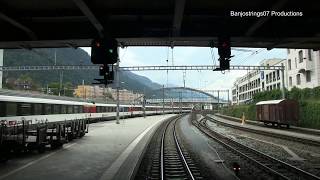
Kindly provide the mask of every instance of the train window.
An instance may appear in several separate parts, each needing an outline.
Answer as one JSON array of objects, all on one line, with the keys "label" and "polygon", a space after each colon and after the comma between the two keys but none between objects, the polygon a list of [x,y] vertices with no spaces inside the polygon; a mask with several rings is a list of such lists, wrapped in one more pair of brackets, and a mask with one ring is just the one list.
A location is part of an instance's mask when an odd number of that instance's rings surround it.
[{"label": "train window", "polygon": [[43,114],[43,110],[42,107],[43,109],[43,104],[33,104],[33,115],[39,115]]},{"label": "train window", "polygon": [[99,113],[100,111],[100,106],[96,106],[96,112]]},{"label": "train window", "polygon": [[74,113],[79,113],[79,106],[74,106]]},{"label": "train window", "polygon": [[83,107],[82,106],[78,106],[79,110],[79,113],[83,113]]},{"label": "train window", "polygon": [[107,112],[107,107],[103,107],[103,112]]},{"label": "train window", "polygon": [[5,115],[8,116],[16,116],[17,114],[17,104],[13,102],[6,102],[6,110]]},{"label": "train window", "polygon": [[66,106],[67,105],[61,105],[61,114],[66,114],[67,113]]},{"label": "train window", "polygon": [[19,112],[18,114],[22,116],[27,115],[31,115],[31,104],[29,103],[19,103],[18,106],[18,112]]},{"label": "train window", "polygon": [[4,102],[0,102],[0,117],[4,117],[5,115],[5,103]]},{"label": "train window", "polygon": [[71,105],[67,106],[67,112],[68,114],[72,114],[73,112],[73,107],[74,106]]},{"label": "train window", "polygon": [[56,104],[54,105],[53,106],[53,113],[56,114],[60,114],[60,111],[61,105]]},{"label": "train window", "polygon": [[45,104],[45,114],[52,114],[52,109],[51,104]]}]

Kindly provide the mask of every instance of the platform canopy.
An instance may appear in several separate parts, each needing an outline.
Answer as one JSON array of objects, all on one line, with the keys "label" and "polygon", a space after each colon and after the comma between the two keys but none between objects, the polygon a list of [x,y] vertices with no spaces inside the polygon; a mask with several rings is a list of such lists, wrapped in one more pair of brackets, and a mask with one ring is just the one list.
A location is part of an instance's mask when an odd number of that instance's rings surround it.
[{"label": "platform canopy", "polygon": [[[285,0],[225,0],[221,1],[215,0],[44,0],[0,0],[0,48],[62,47],[68,47],[89,46],[91,39],[104,36],[112,36],[118,39],[120,46],[200,46],[204,47],[216,46],[217,36],[230,36],[232,47],[294,48],[306,48],[319,49],[320,45],[320,1],[314,0],[293,1]],[[261,17],[252,16],[248,17],[231,16],[232,12],[252,12],[270,11],[268,15]],[[271,10],[283,14],[271,15]]]}]

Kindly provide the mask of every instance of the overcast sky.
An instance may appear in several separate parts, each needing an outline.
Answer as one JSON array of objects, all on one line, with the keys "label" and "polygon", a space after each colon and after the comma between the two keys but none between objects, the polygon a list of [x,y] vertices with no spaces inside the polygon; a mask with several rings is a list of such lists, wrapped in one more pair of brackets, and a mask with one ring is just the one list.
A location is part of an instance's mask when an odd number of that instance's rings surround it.
[{"label": "overcast sky", "polygon": [[[173,59],[172,56],[172,49],[167,47],[129,47],[124,49],[120,49],[120,66],[158,65],[167,65],[166,59],[169,59],[168,65],[212,65],[215,60],[218,66],[218,56],[217,49],[214,47],[212,55],[210,48],[186,47],[175,47],[173,50]],[[188,87],[199,89],[217,90],[220,89],[231,89],[232,86],[236,78],[242,76],[248,72],[246,71],[227,71],[223,74],[217,71],[187,71],[185,80],[187,88]],[[265,49],[255,48],[236,48],[239,50],[232,50],[232,55],[234,55],[231,61],[231,65],[258,65],[261,60],[273,58],[286,58],[286,49],[274,49],[269,51]],[[168,84],[170,85],[183,86],[183,71],[168,71],[168,77],[166,71],[144,71],[140,72],[134,72],[147,77],[156,83],[167,85],[167,76],[168,78]],[[90,54],[90,48],[82,48],[85,50]],[[251,52],[245,52],[240,50],[248,50]]]}]

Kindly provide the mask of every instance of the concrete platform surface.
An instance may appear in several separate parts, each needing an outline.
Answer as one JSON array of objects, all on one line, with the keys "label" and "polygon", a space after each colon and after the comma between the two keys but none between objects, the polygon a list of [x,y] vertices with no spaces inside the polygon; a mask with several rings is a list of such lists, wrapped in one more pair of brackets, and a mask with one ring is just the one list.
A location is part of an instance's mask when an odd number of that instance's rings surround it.
[{"label": "concrete platform surface", "polygon": [[49,180],[64,180],[75,179],[79,180],[86,179],[112,179],[112,176],[115,175],[122,164],[130,154],[138,143],[141,147],[141,140],[144,135],[151,135],[150,131],[155,129],[162,121],[175,115],[173,114],[166,115],[150,116],[143,118],[143,117],[128,119],[121,119],[120,124],[116,124],[115,121],[109,121],[92,124],[90,124],[89,133],[81,139],[77,139],[64,145],[64,147],[58,150],[49,151],[43,154],[37,154],[19,158],[16,158],[7,162],[6,164],[0,165],[0,180],[4,179],[17,180],[17,179],[30,180],[44,179]]}]

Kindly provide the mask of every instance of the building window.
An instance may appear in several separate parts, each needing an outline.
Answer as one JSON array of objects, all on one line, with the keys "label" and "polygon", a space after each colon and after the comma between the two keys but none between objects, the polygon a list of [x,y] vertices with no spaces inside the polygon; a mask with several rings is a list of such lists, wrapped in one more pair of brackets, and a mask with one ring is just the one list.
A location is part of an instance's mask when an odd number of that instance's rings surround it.
[{"label": "building window", "polygon": [[299,63],[302,63],[303,61],[303,51],[301,49],[299,52]]},{"label": "building window", "polygon": [[312,61],[312,50],[310,48],[308,51],[308,55],[309,61]]},{"label": "building window", "polygon": [[306,71],[306,82],[310,82],[311,80],[311,71]]},{"label": "building window", "polygon": [[273,80],[274,81],[276,81],[276,72],[274,70],[272,74]]},{"label": "building window", "polygon": [[289,77],[289,86],[292,86],[292,77]]},{"label": "building window", "polygon": [[287,49],[287,53],[290,54],[290,49]]},{"label": "building window", "polygon": [[297,85],[300,85],[301,83],[301,79],[300,74],[298,74],[296,75],[297,81]]},{"label": "building window", "polygon": [[288,62],[288,69],[291,70],[291,59],[289,59]]}]

